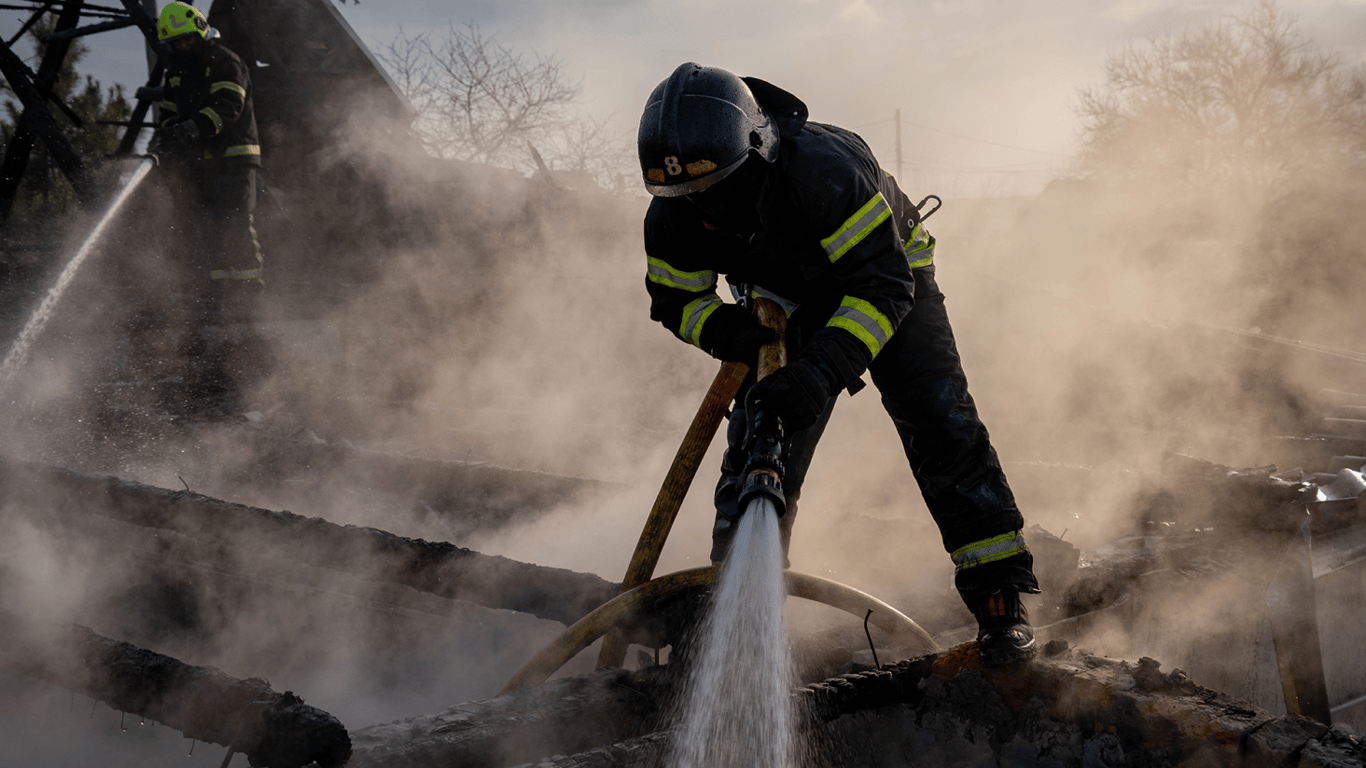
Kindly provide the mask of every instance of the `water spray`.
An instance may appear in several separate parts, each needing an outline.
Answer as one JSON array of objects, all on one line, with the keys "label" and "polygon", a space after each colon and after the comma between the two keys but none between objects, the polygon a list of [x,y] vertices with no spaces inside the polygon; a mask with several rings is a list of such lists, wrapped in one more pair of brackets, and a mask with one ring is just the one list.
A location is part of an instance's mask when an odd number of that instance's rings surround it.
[{"label": "water spray", "polygon": [[119,191],[78,251],[61,272],[56,282],[43,299],[19,334],[0,366],[0,391],[6,386],[26,360],[29,349],[50,319],[57,304],[108,225],[114,218],[133,191],[158,161],[153,155],[142,156],[140,164],[130,172]]}]

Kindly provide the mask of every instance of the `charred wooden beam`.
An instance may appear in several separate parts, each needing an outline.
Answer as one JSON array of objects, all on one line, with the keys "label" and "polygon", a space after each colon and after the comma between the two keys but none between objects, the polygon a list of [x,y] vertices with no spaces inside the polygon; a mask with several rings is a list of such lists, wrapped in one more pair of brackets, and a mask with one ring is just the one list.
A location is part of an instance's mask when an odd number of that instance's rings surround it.
[{"label": "charred wooden beam", "polygon": [[[143,124],[151,104],[151,100],[139,98],[136,103],[127,125],[128,126],[116,150],[115,154],[123,155],[130,154],[142,129],[149,126]],[[165,66],[159,59],[150,69],[149,77],[146,86],[152,88],[160,84],[164,74]],[[155,128],[155,123],[150,125]]]},{"label": "charred wooden beam", "polygon": [[110,708],[147,717],[182,732],[186,737],[217,744],[246,755],[252,765],[276,768],[297,768],[316,762],[320,768],[340,768],[351,755],[351,740],[344,726],[333,716],[307,704],[292,692],[276,693],[264,679],[235,679],[214,668],[190,665],[174,658],[102,636],[83,626],[30,622],[10,613],[0,613],[0,664],[28,676],[47,681],[106,703]]},{"label": "charred wooden beam", "polygon": [[137,25],[137,21],[125,18],[99,23],[51,34],[44,37],[44,42],[52,42],[60,40],[67,40],[107,31],[111,31]]},{"label": "charred wooden beam", "polygon": [[[82,204],[90,203],[93,194],[84,164],[63,134],[47,107],[48,101],[43,92],[54,84],[71,44],[71,40],[56,40],[49,44],[36,74],[32,73],[8,45],[0,45],[0,70],[24,107],[0,165],[0,223],[8,218],[35,141],[41,138],[55,162],[70,182]],[[63,6],[54,31],[61,32],[75,28],[81,16],[81,3],[73,2]]]},{"label": "charred wooden beam", "polygon": [[243,427],[239,436],[250,444],[252,460],[232,474],[261,486],[291,478],[323,483],[321,478],[342,477],[345,483],[396,494],[419,501],[439,517],[454,538],[476,531],[493,530],[513,522],[524,523],[533,515],[622,486],[605,481],[505,467],[486,462],[461,462],[400,455],[349,445],[342,441],[311,441],[283,438]]},{"label": "charred wooden beam", "polygon": [[97,477],[34,464],[0,461],[0,501],[22,500],[32,508],[75,514],[96,514],[140,526],[169,529],[197,538],[233,544],[270,556],[344,572],[374,580],[397,583],[446,598],[465,600],[487,607],[521,611],[569,625],[617,594],[620,586],[595,575],[529,564],[496,555],[486,555],[449,543],[407,538],[373,528],[334,524],[325,520],[230,503],[187,491],[168,490],[110,477]]},{"label": "charred wooden beam", "polygon": [[[42,16],[52,8],[54,4],[54,0],[49,0],[36,8],[32,9],[33,13],[30,17],[10,39],[6,41],[7,45],[12,47],[18,40],[42,18]],[[26,10],[29,8],[16,8],[13,10]]]},{"label": "charred wooden beam", "polygon": [[634,673],[614,668],[579,677],[560,679],[479,702],[457,705],[437,715],[416,717],[357,730],[353,735],[355,753],[349,768],[410,768],[457,765],[467,768],[499,768],[558,754],[571,754],[644,736],[656,728],[660,705],[668,700],[673,689],[665,667]]}]

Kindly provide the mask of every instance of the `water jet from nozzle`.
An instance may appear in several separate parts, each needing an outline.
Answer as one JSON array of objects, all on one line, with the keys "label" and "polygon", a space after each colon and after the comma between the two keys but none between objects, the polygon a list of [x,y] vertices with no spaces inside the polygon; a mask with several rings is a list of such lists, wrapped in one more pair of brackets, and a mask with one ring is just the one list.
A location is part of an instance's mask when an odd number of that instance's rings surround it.
[{"label": "water jet from nozzle", "polygon": [[50,319],[57,304],[108,225],[137,186],[157,162],[154,156],[144,156],[138,166],[129,173],[122,187],[79,250],[63,269],[54,285],[44,297],[19,334],[0,367],[0,391],[6,386],[26,360],[29,349]]}]

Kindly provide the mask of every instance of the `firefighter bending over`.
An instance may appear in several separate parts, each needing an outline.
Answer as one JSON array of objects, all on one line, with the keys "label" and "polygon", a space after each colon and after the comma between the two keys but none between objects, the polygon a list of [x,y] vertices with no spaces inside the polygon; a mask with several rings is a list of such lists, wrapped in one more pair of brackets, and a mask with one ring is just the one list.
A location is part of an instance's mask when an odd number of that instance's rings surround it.
[{"label": "firefighter bending over", "polygon": [[716,292],[722,274],[736,299],[760,295],[777,301],[789,314],[789,365],[756,384],[752,376],[743,384],[732,411],[716,502],[712,560],[723,560],[738,522],[748,416],[757,400],[777,410],[789,441],[783,486],[788,509],[781,519],[785,552],[804,475],[840,391],[862,388],[861,374],[867,369],[897,430],[915,478],[956,567],[955,586],[980,625],[978,638],[984,662],[995,667],[1033,656],[1035,639],[1019,594],[1039,592],[1022,530],[1023,520],[968,389],[940,291],[935,282],[934,245],[917,208],[879,165],[864,140],[849,131],[807,120],[807,108],[797,97],[764,81],[687,62],[651,93],[640,122],[638,148],[646,189],[654,196],[644,222],[651,315],[679,337],[721,360],[755,364],[759,347],[773,337],[741,304],[723,302]]}]

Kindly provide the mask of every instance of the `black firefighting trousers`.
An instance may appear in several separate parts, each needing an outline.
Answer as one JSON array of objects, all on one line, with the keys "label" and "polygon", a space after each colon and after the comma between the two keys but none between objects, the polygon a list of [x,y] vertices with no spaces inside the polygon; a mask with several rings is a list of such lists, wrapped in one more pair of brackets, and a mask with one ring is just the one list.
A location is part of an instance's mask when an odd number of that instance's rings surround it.
[{"label": "black firefighting trousers", "polygon": [[231,302],[240,294],[255,295],[264,281],[264,264],[255,228],[254,213],[256,201],[256,168],[250,164],[232,161],[208,160],[190,164],[189,176],[194,205],[195,239],[191,266],[196,280],[211,283],[200,289]]},{"label": "black firefighting trousers", "polygon": [[[969,545],[1022,529],[1023,519],[968,388],[941,293],[934,282],[934,266],[915,269],[917,287],[914,307],[869,367],[869,373],[896,428],[920,491],[941,533],[944,548],[951,553]],[[740,513],[737,500],[746,458],[743,445],[746,428],[745,396],[752,381],[752,374],[736,398],[727,431],[728,445],[715,495],[717,517],[713,535],[712,560],[723,559]],[[957,569],[954,585],[964,597],[1013,587],[1026,594],[1039,592],[1028,551],[1000,559]],[[783,485],[788,508],[780,523],[786,552],[802,486],[816,446],[831,415],[836,398],[832,397],[816,425],[788,437]]]}]

